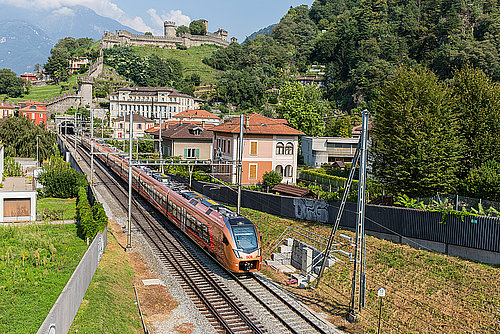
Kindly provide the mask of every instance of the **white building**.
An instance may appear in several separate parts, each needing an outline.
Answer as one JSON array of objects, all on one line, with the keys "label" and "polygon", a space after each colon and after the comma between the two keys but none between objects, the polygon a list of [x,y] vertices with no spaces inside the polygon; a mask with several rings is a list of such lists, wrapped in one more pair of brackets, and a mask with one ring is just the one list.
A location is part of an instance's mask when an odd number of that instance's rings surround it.
[{"label": "white building", "polygon": [[197,109],[199,106],[199,100],[189,95],[181,93],[173,88],[163,87],[127,87],[119,89],[117,92],[110,94],[110,118],[121,117],[128,114],[129,111],[133,111],[144,117],[157,120],[161,119],[166,120],[171,119],[173,115],[177,114],[185,110],[192,109]]},{"label": "white building", "polygon": [[323,137],[302,137],[301,149],[305,164],[316,167],[319,167],[323,164],[336,162],[351,163],[355,153],[360,138]]}]

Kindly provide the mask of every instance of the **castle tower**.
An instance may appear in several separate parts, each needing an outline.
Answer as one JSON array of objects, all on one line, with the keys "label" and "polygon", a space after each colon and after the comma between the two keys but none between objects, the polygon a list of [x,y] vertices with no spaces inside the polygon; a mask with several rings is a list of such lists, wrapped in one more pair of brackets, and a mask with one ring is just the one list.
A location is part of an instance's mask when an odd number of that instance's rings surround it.
[{"label": "castle tower", "polygon": [[164,24],[164,33],[165,37],[169,37],[174,38],[176,37],[176,26],[175,22],[169,21],[165,21]]},{"label": "castle tower", "polygon": [[200,19],[199,21],[201,21],[205,26],[207,34],[209,32],[208,27],[208,21],[204,19]]}]

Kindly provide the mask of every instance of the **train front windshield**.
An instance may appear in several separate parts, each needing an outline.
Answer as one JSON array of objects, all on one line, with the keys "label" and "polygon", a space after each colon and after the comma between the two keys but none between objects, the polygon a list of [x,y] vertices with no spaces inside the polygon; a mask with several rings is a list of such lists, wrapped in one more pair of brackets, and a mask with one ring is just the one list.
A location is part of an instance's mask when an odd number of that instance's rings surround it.
[{"label": "train front windshield", "polygon": [[234,236],[236,241],[236,245],[238,249],[248,253],[252,252],[258,248],[258,242],[255,230],[253,225],[240,225],[236,226],[232,226]]}]

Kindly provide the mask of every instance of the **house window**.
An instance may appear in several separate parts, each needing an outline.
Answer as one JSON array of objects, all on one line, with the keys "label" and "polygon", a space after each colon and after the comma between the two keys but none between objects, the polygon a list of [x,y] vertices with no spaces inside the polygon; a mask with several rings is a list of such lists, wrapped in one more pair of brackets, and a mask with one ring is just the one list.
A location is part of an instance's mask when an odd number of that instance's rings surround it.
[{"label": "house window", "polygon": [[279,166],[276,166],[275,171],[282,175],[283,177],[283,167],[281,165],[277,165]]},{"label": "house window", "polygon": [[231,141],[229,139],[227,142],[227,152],[230,153],[230,145]]},{"label": "house window", "polygon": [[284,176],[287,177],[292,177],[293,175],[293,167],[291,165],[287,165],[285,168],[285,171]]},{"label": "house window", "polygon": [[140,124],[137,124],[137,129],[140,130],[142,129],[142,124],[138,123]]},{"label": "house window", "polygon": [[294,148],[292,143],[290,142],[286,144],[285,150],[285,154],[288,155],[293,155],[293,148]]},{"label": "house window", "polygon": [[278,142],[276,146],[276,154],[279,155],[283,155],[284,153],[284,144],[282,142]]},{"label": "house window", "polygon": [[257,143],[256,141],[252,141],[250,144],[250,155],[257,155]]},{"label": "house window", "polygon": [[184,158],[189,159],[194,159],[194,158],[198,159],[199,157],[199,149],[191,148],[188,148],[184,149]]},{"label": "house window", "polygon": [[249,179],[256,179],[257,177],[257,165],[255,164],[250,164],[249,167]]},{"label": "house window", "polygon": [[30,115],[32,116],[32,120],[35,120],[35,114],[33,113]]}]

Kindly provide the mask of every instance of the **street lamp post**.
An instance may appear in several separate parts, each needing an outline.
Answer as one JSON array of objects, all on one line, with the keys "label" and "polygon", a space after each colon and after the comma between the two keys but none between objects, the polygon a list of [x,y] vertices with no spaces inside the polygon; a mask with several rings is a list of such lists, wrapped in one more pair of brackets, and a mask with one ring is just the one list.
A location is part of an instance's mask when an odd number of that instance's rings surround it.
[{"label": "street lamp post", "polygon": [[91,109],[91,185],[94,186],[94,124],[93,113],[94,109]]},{"label": "street lamp post", "polygon": [[132,195],[132,190],[133,192],[132,183],[132,157],[133,140],[132,142],[133,136],[133,112],[134,111],[130,110],[129,125],[130,125],[129,130],[129,164],[128,187],[128,215],[127,230],[128,228],[127,235],[127,249],[131,249],[131,217]]}]

